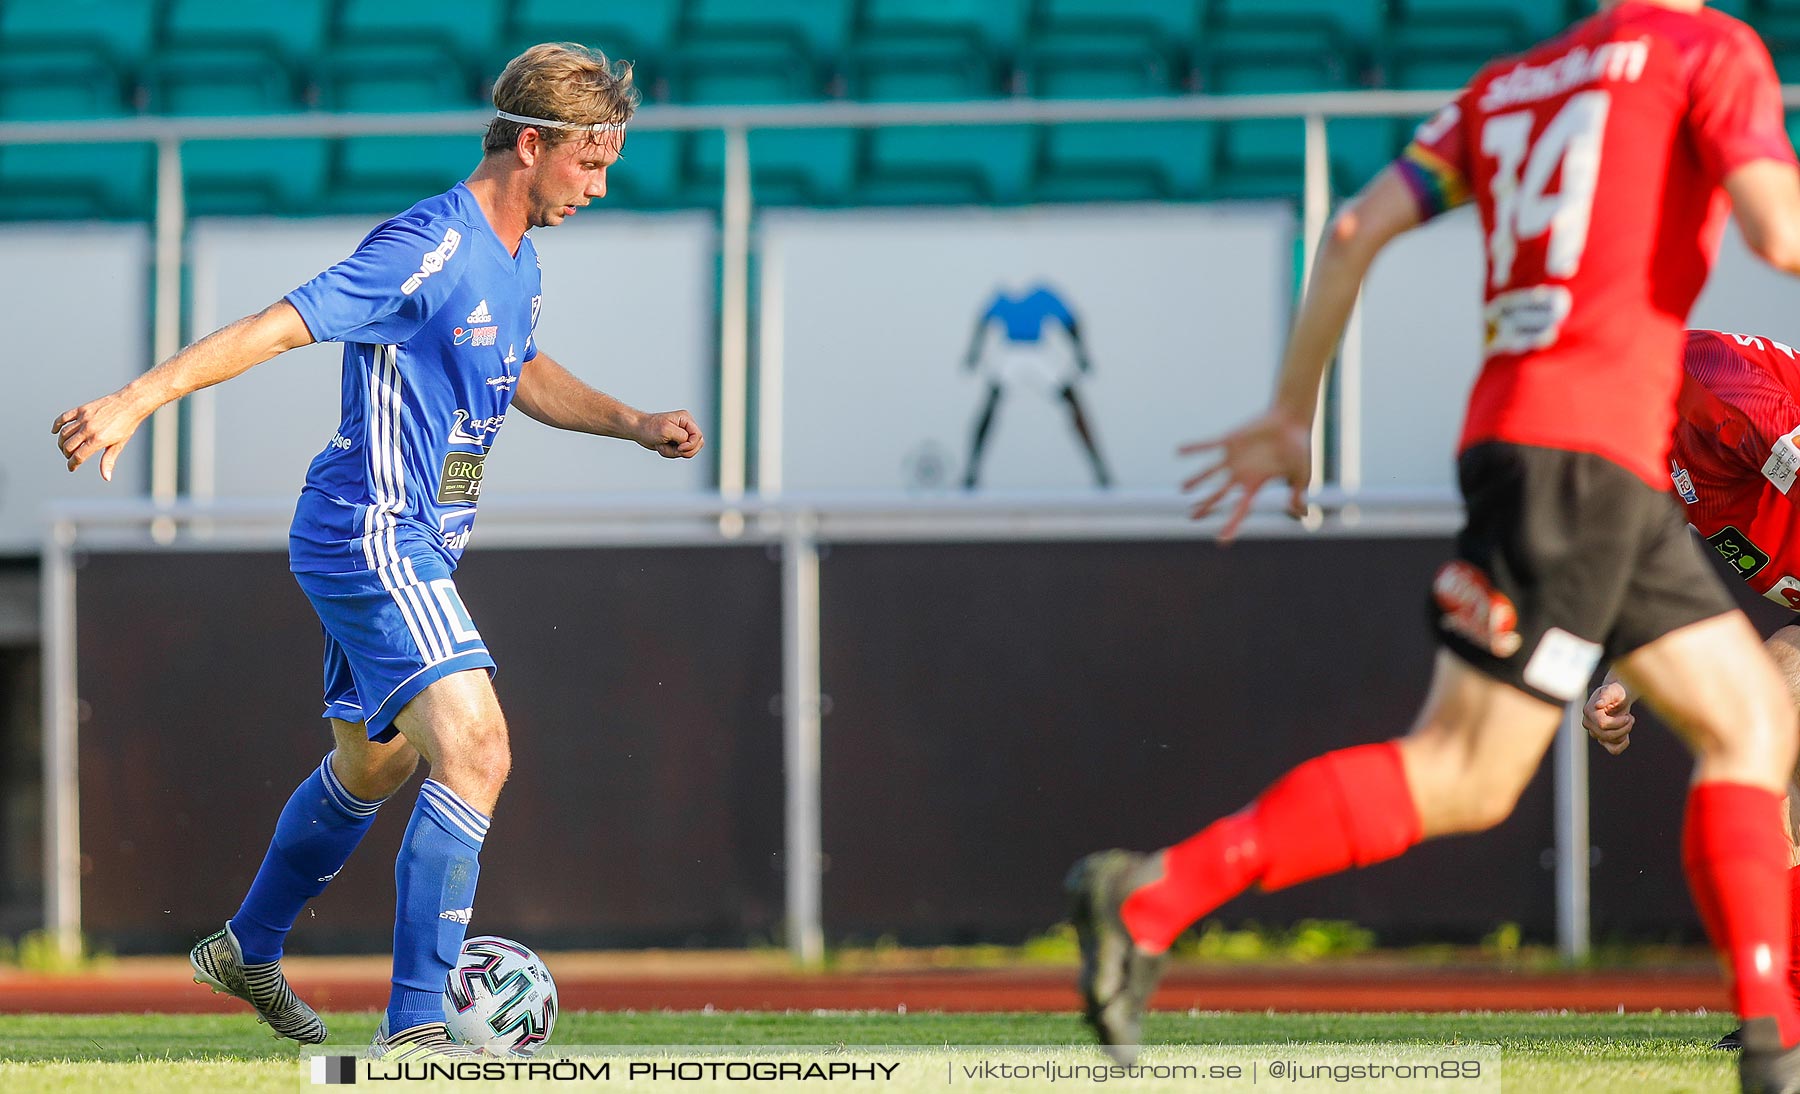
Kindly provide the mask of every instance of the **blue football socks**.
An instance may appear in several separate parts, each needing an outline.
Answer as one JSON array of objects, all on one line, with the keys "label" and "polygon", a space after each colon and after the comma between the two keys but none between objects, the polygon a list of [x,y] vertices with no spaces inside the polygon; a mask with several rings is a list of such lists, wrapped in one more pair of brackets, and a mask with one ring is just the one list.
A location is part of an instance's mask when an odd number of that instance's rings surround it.
[{"label": "blue football socks", "polygon": [[281,813],[270,846],[242,906],[228,923],[242,946],[245,963],[258,964],[280,959],[284,941],[302,907],[325,889],[367,832],[381,803],[350,795],[332,771],[329,753],[319,767],[298,786]]},{"label": "blue football socks", "polygon": [[458,958],[472,912],[479,867],[478,857],[490,820],[472,808],[444,784],[428,779],[422,786],[396,862],[397,910],[395,923],[393,980],[387,1015],[390,1034],[423,1024],[443,1021],[442,998],[446,976]]}]

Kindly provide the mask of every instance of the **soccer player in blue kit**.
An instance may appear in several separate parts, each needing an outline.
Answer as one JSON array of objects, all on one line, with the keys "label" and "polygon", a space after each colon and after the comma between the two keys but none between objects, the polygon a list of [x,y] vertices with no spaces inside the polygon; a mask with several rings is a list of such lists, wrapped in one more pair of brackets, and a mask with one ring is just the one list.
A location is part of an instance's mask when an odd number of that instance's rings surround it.
[{"label": "soccer player in blue kit", "polygon": [[512,407],[554,427],[631,440],[668,458],[692,458],[704,440],[688,411],[646,414],[588,386],[541,350],[534,338],[541,300],[539,265],[528,229],[560,224],[603,193],[638,98],[629,67],[578,45],[543,43],[512,60],[498,78],[482,161],[467,181],[377,226],[350,256],[266,309],[201,339],[113,394],[61,414],[52,426],[71,471],[95,456],[109,481],[120,450],[154,409],[296,347],[322,340],[344,342],[341,425],[309,469],[290,532],[290,568],[324,624],[325,707],[336,746],[292,794],[241,909],[190,953],[196,980],[248,1001],[277,1034],[308,1044],[325,1040],[325,1024],[291,991],[280,968],[284,940],[300,910],[337,874],[368,828],[381,802],[407,782],[421,755],[429,765],[398,856],[392,990],[374,1049],[397,1056],[453,1051],[443,1025],[441,991],[472,916],[481,847],[510,764],[507,728],[489,679],[495,665],[451,578],[473,525],[487,450]]}]

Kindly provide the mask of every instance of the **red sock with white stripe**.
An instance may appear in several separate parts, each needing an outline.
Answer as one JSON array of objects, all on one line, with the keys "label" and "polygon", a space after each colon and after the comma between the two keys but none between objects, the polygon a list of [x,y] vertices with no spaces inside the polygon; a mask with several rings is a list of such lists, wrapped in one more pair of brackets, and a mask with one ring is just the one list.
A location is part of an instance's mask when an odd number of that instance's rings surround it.
[{"label": "red sock with white stripe", "polygon": [[1733,1002],[1742,1020],[1774,1016],[1786,1046],[1800,1041],[1800,1013],[1789,987],[1791,913],[1789,908],[1788,845],[1781,823],[1782,794],[1743,784],[1705,781],[1690,788],[1683,834],[1683,863],[1697,907],[1714,946],[1730,967]]},{"label": "red sock with white stripe", "polygon": [[1275,782],[1251,804],[1165,851],[1164,876],[1133,891],[1120,909],[1126,928],[1140,947],[1150,952],[1165,951],[1182,930],[1255,883],[1270,891],[1332,873],[1393,858],[1420,841],[1421,827],[1396,744],[1388,742],[1331,752],[1301,764]]}]

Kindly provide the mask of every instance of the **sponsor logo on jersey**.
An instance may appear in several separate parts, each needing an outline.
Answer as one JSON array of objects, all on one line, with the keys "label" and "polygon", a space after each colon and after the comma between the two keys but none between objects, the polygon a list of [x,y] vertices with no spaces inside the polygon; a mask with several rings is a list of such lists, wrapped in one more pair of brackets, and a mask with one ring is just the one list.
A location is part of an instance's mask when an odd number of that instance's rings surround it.
[{"label": "sponsor logo on jersey", "polygon": [[1675,460],[1671,458],[1672,480],[1678,494],[1685,503],[1690,505],[1697,504],[1698,497],[1692,482],[1690,473]]},{"label": "sponsor logo on jersey", "polygon": [[484,418],[477,418],[470,411],[459,409],[455,411],[455,420],[447,437],[450,444],[473,444],[484,448],[488,446],[492,435],[503,425],[506,416],[502,414]]},{"label": "sponsor logo on jersey", "polygon": [[515,375],[503,375],[488,378],[484,383],[488,386],[494,388],[498,391],[512,387],[519,378]]},{"label": "sponsor logo on jersey", "polygon": [[458,551],[465,550],[471,538],[477,510],[470,508],[453,510],[442,515],[439,519],[442,546],[447,550]]},{"label": "sponsor logo on jersey", "polygon": [[465,323],[472,325],[492,324],[493,320],[488,308],[487,302],[483,298],[466,318]]},{"label": "sponsor logo on jersey", "polygon": [[1759,572],[1769,561],[1769,556],[1750,541],[1740,530],[1733,526],[1726,526],[1713,535],[1706,537],[1706,541],[1738,575],[1747,579]]},{"label": "sponsor logo on jersey", "polygon": [[1434,581],[1432,592],[1444,627],[1500,658],[1510,657],[1520,649],[1523,640],[1517,632],[1517,613],[1513,604],[1505,594],[1495,589],[1482,571],[1466,561],[1454,560],[1441,567]]},{"label": "sponsor logo on jersey", "polygon": [[1793,487],[1800,470],[1800,446],[1796,443],[1800,436],[1800,429],[1796,429],[1778,438],[1771,448],[1771,454],[1761,469],[1763,476],[1783,494],[1787,495]]},{"label": "sponsor logo on jersey", "polygon": [[503,359],[503,364],[510,365],[516,362],[517,358],[515,351],[515,345],[509,344],[508,352]]},{"label": "sponsor logo on jersey", "polygon": [[453,332],[454,345],[494,346],[497,340],[497,325],[478,327],[456,327]]},{"label": "sponsor logo on jersey", "polygon": [[1512,105],[1553,98],[1573,89],[1597,82],[1635,82],[1641,78],[1646,68],[1650,51],[1648,38],[1606,42],[1591,48],[1579,44],[1565,54],[1540,65],[1521,63],[1491,80],[1480,104],[1483,113],[1493,113]]},{"label": "sponsor logo on jersey", "polygon": [[338,433],[334,433],[328,444],[329,448],[347,451],[353,447],[353,443],[350,439],[345,437]]},{"label": "sponsor logo on jersey", "polygon": [[443,920],[450,921],[466,925],[470,923],[472,918],[472,906],[458,909],[450,909],[442,911],[439,918]]},{"label": "sponsor logo on jersey", "polygon": [[408,278],[402,285],[403,295],[410,295],[417,290],[424,281],[433,274],[442,270],[449,259],[454,255],[460,243],[460,233],[452,228],[447,230],[443,240],[438,247],[422,256],[420,269]]},{"label": "sponsor logo on jersey", "polygon": [[485,453],[450,452],[446,455],[440,473],[440,484],[436,499],[439,504],[474,504],[478,502],[484,469]]},{"label": "sponsor logo on jersey", "polygon": [[1566,287],[1559,285],[1539,285],[1498,294],[1486,304],[1484,312],[1486,355],[1522,353],[1553,345],[1572,307],[1572,294]]}]

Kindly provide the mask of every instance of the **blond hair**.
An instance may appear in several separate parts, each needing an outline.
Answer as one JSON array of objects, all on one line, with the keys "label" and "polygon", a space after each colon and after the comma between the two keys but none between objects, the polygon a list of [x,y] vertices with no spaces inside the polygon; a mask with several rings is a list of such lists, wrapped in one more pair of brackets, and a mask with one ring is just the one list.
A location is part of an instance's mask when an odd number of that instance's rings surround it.
[{"label": "blond hair", "polygon": [[[543,43],[531,47],[508,63],[495,83],[492,97],[496,109],[523,116],[566,122],[573,126],[625,124],[641,101],[630,62],[611,62],[603,52],[574,43]],[[498,117],[489,124],[483,140],[484,154],[515,148],[519,135],[527,128],[537,128],[546,145],[554,146],[576,135],[579,130],[532,126]]]}]

